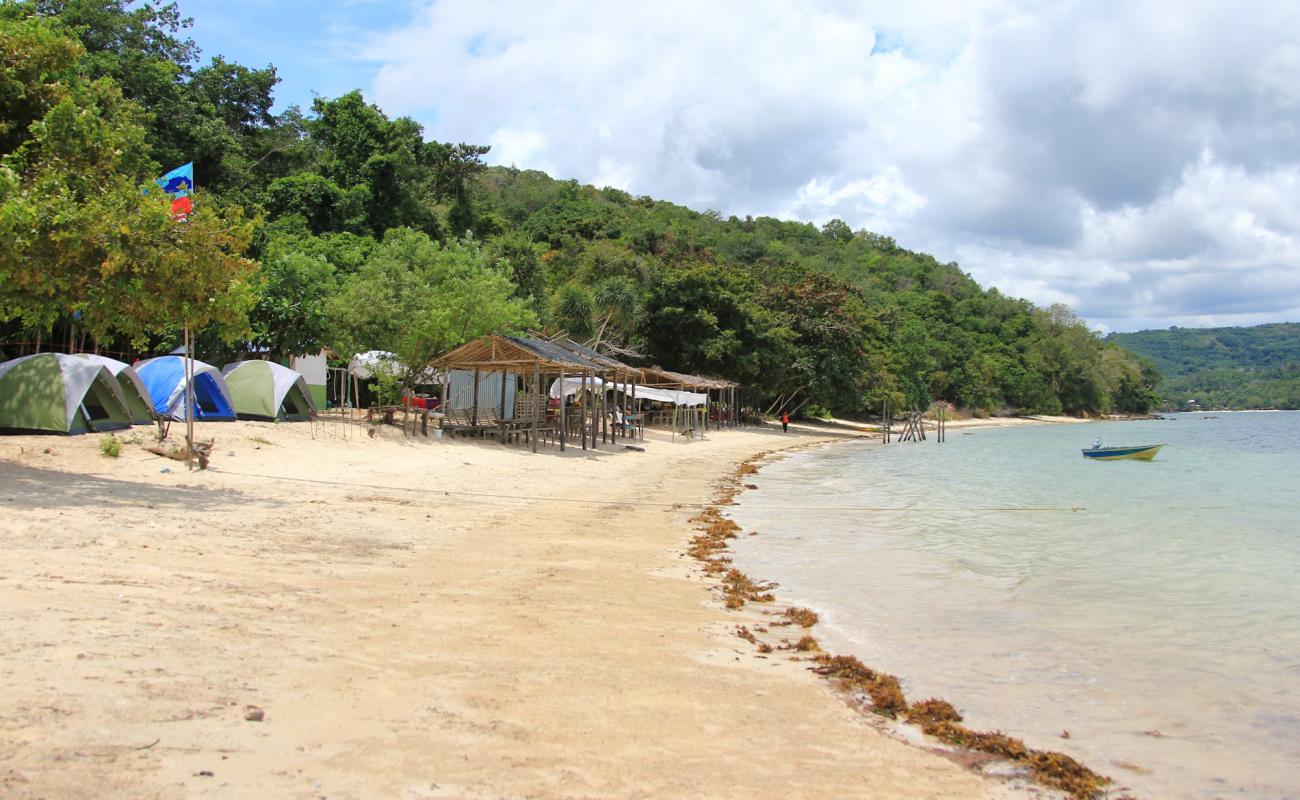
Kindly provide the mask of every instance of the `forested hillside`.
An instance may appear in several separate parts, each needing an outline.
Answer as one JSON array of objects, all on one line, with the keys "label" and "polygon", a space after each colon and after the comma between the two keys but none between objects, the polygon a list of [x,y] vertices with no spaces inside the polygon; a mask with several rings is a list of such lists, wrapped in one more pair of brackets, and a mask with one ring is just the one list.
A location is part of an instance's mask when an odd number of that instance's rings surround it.
[{"label": "forested hillside", "polygon": [[1193,402],[1204,408],[1300,408],[1300,324],[1280,323],[1244,328],[1174,328],[1111,335],[1108,339],[1150,360],[1166,377],[1162,390],[1166,406],[1183,409]]},{"label": "forested hillside", "polygon": [[[833,221],[821,227],[767,218],[740,219],[512,168],[485,166],[487,147],[426,141],[421,126],[409,118],[390,118],[357,91],[272,115],[276,70],[201,58],[174,6],[132,5],[116,0],[28,0],[0,6],[0,345],[10,357],[33,343],[147,353],[174,346],[183,324],[200,331],[198,356],[217,363],[254,350],[278,357],[329,347],[341,354],[371,349],[392,350],[413,370],[439,352],[485,331],[536,329],[589,341],[629,361],[732,378],[791,404],[850,413],[943,400],[978,411],[1034,413],[1144,411],[1156,400],[1157,373],[1115,344],[1102,341],[1063,305],[1046,309],[981,288],[957,266],[902,248],[889,237]],[[153,179],[188,160],[195,164],[194,212],[184,224],[171,222]]]}]

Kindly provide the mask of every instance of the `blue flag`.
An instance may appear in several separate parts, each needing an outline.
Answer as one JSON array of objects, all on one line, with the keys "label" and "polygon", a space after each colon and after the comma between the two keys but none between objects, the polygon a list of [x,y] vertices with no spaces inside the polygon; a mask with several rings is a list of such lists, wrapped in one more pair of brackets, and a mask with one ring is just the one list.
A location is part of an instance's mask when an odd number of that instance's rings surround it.
[{"label": "blue flag", "polygon": [[164,192],[174,197],[186,197],[194,189],[193,163],[189,162],[172,170],[157,180],[158,184],[163,188]]}]

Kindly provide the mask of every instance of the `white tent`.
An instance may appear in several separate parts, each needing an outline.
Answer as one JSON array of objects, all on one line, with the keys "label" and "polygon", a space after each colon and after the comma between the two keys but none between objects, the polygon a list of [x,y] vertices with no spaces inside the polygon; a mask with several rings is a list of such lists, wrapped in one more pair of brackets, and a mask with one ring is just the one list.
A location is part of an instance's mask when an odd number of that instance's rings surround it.
[{"label": "white tent", "polygon": [[[402,369],[401,363],[396,355],[387,351],[374,350],[354,355],[349,362],[348,369],[349,373],[362,380],[367,380],[379,373],[385,373],[396,376],[400,374]],[[415,383],[420,384],[440,383],[445,378],[438,372],[430,368],[416,375]]]},{"label": "white tent", "polygon": [[348,365],[348,369],[351,374],[365,381],[380,372],[395,374],[401,370],[395,354],[385,351],[373,350],[354,355]]},{"label": "white tent", "polygon": [[[682,407],[696,407],[704,405],[708,402],[707,394],[651,388],[636,385],[635,392],[637,399],[665,402]],[[607,386],[601,378],[566,377],[564,381],[564,394],[569,397],[588,387],[592,387],[597,391],[602,391],[606,388],[631,396],[633,386],[625,383],[611,383]],[[561,395],[560,382],[557,378],[551,385],[548,396],[558,399]]]}]

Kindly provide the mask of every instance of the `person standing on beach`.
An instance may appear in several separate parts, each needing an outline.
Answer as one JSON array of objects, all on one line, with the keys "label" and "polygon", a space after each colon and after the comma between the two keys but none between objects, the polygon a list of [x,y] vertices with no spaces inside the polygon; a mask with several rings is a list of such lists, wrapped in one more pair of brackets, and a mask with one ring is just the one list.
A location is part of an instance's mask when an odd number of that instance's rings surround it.
[{"label": "person standing on beach", "polygon": [[788,432],[789,416],[788,411],[782,411],[781,417],[781,421],[783,429],[783,432]]}]

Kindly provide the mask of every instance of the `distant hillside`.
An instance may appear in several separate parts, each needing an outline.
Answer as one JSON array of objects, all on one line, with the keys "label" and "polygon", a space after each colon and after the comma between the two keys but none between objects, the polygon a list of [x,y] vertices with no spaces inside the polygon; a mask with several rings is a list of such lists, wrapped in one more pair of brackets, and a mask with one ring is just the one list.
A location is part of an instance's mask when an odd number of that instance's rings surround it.
[{"label": "distant hillside", "polygon": [[1109,335],[1108,340],[1152,362],[1166,378],[1160,389],[1167,404],[1174,408],[1184,407],[1193,401],[1205,408],[1300,408],[1300,323],[1278,323],[1245,328],[1173,328]]}]

